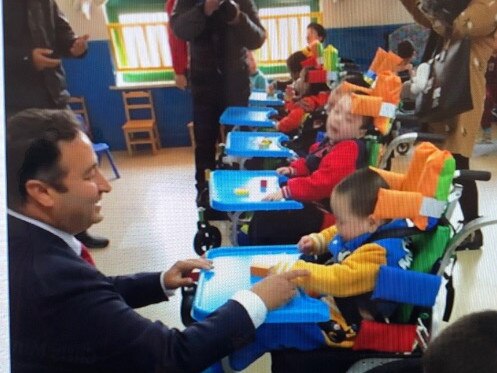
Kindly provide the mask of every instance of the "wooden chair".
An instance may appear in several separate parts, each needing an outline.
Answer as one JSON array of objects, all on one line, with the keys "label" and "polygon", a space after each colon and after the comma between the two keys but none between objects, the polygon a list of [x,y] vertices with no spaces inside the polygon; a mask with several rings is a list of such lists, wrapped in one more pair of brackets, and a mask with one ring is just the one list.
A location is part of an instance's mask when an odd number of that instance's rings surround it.
[{"label": "wooden chair", "polygon": [[[152,153],[156,154],[161,145],[157,126],[151,91],[123,91],[122,93],[126,117],[126,122],[122,127],[126,142],[128,153],[132,155],[134,145],[143,144],[150,144],[152,148]],[[147,112],[146,119],[133,119],[132,113],[136,113],[140,111],[142,114]]]},{"label": "wooden chair", "polygon": [[[196,146],[194,131],[194,122],[190,122],[188,123],[187,124],[187,128],[189,133],[189,137],[191,142],[191,145],[194,149]],[[221,143],[225,144],[226,142],[226,137],[225,132],[226,134],[226,129],[224,125],[220,125],[220,130],[217,144]]]},{"label": "wooden chair", "polygon": [[83,133],[84,131],[92,141],[93,139],[93,134],[91,128],[88,114],[85,99],[83,96],[73,96],[69,98],[69,105],[72,111],[76,114],[80,116],[83,121],[82,125],[83,129]]},{"label": "wooden chair", "polygon": [[[83,130],[93,142],[93,136],[90,123],[85,100],[83,96],[74,96],[69,98],[69,105],[71,109],[78,117],[81,121],[81,126]],[[110,150],[108,143],[92,143],[93,149],[97,156],[99,165],[100,165],[102,160],[102,156],[106,156],[115,175],[116,180],[120,178],[120,174],[115,164],[112,156]]]}]

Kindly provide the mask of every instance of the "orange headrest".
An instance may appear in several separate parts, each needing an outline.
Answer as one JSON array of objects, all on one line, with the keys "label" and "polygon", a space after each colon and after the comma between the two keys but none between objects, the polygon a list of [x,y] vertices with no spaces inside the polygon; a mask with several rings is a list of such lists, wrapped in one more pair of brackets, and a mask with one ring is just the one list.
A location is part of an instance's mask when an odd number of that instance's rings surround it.
[{"label": "orange headrest", "polygon": [[377,76],[374,88],[368,91],[371,96],[357,95],[353,94],[353,98],[352,112],[357,114],[374,117],[374,126],[380,133],[384,135],[389,133],[393,119],[395,116],[397,106],[400,101],[400,93],[402,85],[400,78],[391,72],[384,71]]},{"label": "orange headrest", "polygon": [[431,143],[423,142],[416,149],[406,174],[402,174],[374,168],[373,169],[383,177],[391,189],[381,189],[378,195],[378,199],[373,216],[380,219],[410,218],[419,229],[426,229],[428,222],[428,217],[440,217],[446,206],[455,170],[455,161],[449,151],[440,150]]}]

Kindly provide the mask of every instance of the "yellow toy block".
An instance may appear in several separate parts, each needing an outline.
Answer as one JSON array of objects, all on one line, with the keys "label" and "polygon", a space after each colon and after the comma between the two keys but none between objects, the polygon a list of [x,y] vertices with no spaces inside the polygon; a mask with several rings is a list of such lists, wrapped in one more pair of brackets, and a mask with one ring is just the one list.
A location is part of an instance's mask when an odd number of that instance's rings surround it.
[{"label": "yellow toy block", "polygon": [[234,194],[238,196],[248,196],[249,194],[249,190],[246,188],[235,188],[234,190]]}]

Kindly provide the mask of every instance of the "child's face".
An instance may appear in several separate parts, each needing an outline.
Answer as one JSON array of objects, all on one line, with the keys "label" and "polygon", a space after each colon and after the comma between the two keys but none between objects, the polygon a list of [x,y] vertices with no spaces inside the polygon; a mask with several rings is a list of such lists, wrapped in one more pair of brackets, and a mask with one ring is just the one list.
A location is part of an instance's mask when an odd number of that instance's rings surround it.
[{"label": "child's face", "polygon": [[299,75],[299,78],[295,80],[294,85],[295,90],[298,94],[300,96],[305,95],[309,89],[309,85],[306,81],[306,79],[307,69],[303,68]]},{"label": "child's face", "polygon": [[319,37],[317,32],[311,27],[310,27],[306,29],[306,40],[308,45],[309,45],[316,40],[321,41]]},{"label": "child's face", "polygon": [[293,81],[296,81],[300,76],[301,70],[299,71],[290,71],[290,74]]},{"label": "child's face", "polygon": [[351,98],[350,94],[341,94],[338,96],[334,95],[329,99],[328,104],[329,113],[327,118],[326,131],[328,138],[334,143],[344,140],[364,137],[366,131],[361,128],[363,124],[363,116],[351,113]]},{"label": "child's face", "polygon": [[358,216],[351,212],[349,197],[346,193],[333,192],[331,198],[331,207],[336,220],[335,224],[339,233],[346,242],[361,235],[367,233],[373,233],[378,227],[375,221],[371,216],[363,217]]}]

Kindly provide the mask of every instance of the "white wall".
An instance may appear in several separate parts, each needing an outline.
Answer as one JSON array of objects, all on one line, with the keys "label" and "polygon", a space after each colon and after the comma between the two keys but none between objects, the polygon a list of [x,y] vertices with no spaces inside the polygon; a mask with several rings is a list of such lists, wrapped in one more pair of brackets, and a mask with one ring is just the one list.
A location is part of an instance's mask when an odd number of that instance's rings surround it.
[{"label": "white wall", "polygon": [[324,17],[324,26],[327,28],[336,28],[360,26],[366,26],[383,25],[407,23],[413,22],[412,18],[407,12],[398,0],[322,0],[322,6]]},{"label": "white wall", "polygon": [[87,20],[77,5],[79,4],[80,0],[56,0],[57,3],[62,12],[66,15],[75,33],[79,35],[90,34],[90,40],[107,40],[108,36],[105,21],[103,7],[92,5],[91,8],[90,20]]}]

